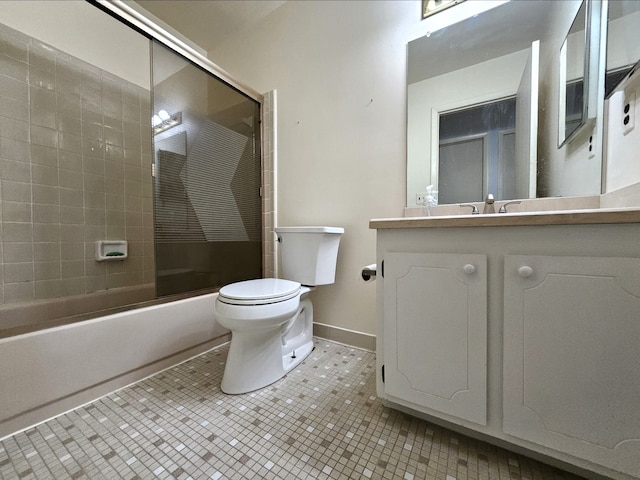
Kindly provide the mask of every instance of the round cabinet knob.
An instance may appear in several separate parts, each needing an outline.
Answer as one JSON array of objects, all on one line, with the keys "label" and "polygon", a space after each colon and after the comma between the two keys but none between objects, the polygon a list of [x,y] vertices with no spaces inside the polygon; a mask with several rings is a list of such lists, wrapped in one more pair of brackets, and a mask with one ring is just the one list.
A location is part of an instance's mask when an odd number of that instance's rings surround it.
[{"label": "round cabinet knob", "polygon": [[476,271],[476,267],[474,265],[470,264],[467,264],[463,266],[463,270],[465,274],[472,274]]},{"label": "round cabinet knob", "polygon": [[526,266],[522,266],[518,269],[518,273],[521,277],[526,278],[530,277],[533,273],[533,269],[529,266],[524,265]]}]

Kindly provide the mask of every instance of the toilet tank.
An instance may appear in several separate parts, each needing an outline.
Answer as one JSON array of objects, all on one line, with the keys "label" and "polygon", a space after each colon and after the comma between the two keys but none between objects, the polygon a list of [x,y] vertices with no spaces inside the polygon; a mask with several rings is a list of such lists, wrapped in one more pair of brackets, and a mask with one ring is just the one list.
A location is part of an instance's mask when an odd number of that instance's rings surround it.
[{"label": "toilet tank", "polygon": [[310,286],[330,284],[334,284],[338,249],[341,236],[345,230],[340,227],[314,226],[300,226],[298,227],[278,227],[274,229],[278,237],[282,269],[281,274],[282,278],[296,281],[304,285]]}]

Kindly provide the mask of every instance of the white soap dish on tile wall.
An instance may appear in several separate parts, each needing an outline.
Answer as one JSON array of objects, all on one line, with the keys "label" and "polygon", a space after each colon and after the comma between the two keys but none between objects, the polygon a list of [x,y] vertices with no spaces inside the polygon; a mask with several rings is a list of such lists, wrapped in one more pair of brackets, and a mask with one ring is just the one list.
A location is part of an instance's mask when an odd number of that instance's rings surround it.
[{"label": "white soap dish on tile wall", "polygon": [[121,240],[114,240],[108,241],[102,240],[104,241],[96,241],[95,261],[109,261],[122,260],[126,259],[128,255],[127,248],[127,241]]}]

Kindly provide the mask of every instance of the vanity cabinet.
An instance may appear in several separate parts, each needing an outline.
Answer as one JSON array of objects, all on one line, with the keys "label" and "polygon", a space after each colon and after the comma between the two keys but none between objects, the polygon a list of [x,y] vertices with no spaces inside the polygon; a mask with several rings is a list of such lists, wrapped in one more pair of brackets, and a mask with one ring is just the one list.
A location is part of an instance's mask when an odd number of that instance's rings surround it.
[{"label": "vanity cabinet", "polygon": [[[454,221],[441,228],[414,228],[404,221],[399,229],[381,221],[377,234],[377,264],[382,267],[377,280],[377,340],[378,394],[387,404],[470,435],[544,455],[548,462],[563,468],[578,467],[577,473],[591,472],[618,480],[638,480],[640,467],[640,212],[635,223],[612,224],[472,226],[472,222],[493,222],[482,218],[468,219],[469,225],[457,229]],[[438,227],[449,221],[436,219],[423,222]]]},{"label": "vanity cabinet", "polygon": [[627,471],[639,473],[637,469],[640,456],[640,391],[638,379],[640,375],[640,258],[528,256],[506,256],[504,271],[504,396],[503,428],[505,433],[612,466],[626,465]]},{"label": "vanity cabinet", "polygon": [[487,347],[486,328],[486,256],[415,253],[389,253],[385,258],[384,320],[385,324],[385,392],[390,396],[402,399],[482,425],[486,425],[486,351]]}]

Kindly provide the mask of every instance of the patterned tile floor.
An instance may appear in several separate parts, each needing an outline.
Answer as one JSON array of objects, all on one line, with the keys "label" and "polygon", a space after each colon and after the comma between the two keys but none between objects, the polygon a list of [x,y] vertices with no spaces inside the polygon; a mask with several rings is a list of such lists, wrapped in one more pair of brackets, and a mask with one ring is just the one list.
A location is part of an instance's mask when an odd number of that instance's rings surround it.
[{"label": "patterned tile floor", "polygon": [[463,436],[385,407],[375,395],[375,354],[317,338],[315,351],[294,371],[270,387],[246,395],[228,396],[219,391],[228,345],[219,347],[75,410],[5,439],[0,444],[0,479],[294,479],[427,479],[460,480],[477,479],[554,480],[579,478],[529,459]]}]

